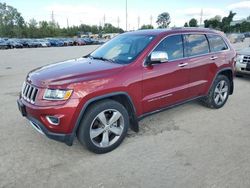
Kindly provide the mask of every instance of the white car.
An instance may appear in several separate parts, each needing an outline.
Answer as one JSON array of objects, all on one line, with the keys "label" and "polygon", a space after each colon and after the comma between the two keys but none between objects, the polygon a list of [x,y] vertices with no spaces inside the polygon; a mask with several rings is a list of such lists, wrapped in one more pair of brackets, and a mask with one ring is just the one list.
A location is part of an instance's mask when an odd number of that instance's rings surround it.
[{"label": "white car", "polygon": [[246,48],[237,52],[238,55],[237,56],[235,69],[236,73],[237,76],[241,76],[245,74],[246,74],[250,75],[250,47],[249,47],[247,48]]}]

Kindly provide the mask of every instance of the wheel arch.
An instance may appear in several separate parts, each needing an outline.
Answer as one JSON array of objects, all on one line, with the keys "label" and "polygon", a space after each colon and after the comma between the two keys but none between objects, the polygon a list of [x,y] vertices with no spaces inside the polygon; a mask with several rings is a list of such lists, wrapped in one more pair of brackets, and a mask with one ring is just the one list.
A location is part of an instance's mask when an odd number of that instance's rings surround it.
[{"label": "wheel arch", "polygon": [[[130,123],[130,127],[133,131],[138,132],[139,130],[138,121],[136,115],[136,110],[132,100],[128,93],[124,92],[116,92],[112,93],[96,97],[89,100],[84,104],[77,119],[76,123],[72,132],[72,135],[75,137],[76,134],[80,125],[82,119],[88,108],[93,104],[102,100],[109,99],[114,100],[122,104],[127,110],[129,115]],[[73,141],[73,138],[72,139]]]},{"label": "wheel arch", "polygon": [[210,90],[213,85],[213,84],[215,80],[218,75],[223,75],[227,77],[228,77],[228,78],[230,82],[230,93],[228,94],[232,95],[234,91],[234,84],[233,80],[234,74],[232,69],[230,68],[224,68],[220,70],[216,73],[215,77],[214,77],[209,89]]}]

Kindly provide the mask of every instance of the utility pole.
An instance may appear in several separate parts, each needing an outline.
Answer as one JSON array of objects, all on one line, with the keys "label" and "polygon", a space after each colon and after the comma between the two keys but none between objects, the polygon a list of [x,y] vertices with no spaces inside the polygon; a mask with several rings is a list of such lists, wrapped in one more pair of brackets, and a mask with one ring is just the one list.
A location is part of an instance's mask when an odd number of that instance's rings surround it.
[{"label": "utility pole", "polygon": [[127,4],[127,0],[126,1],[126,32],[128,29],[128,15]]},{"label": "utility pole", "polygon": [[51,20],[53,24],[55,23],[54,14],[53,10],[52,12],[51,17],[52,20]]},{"label": "utility pole", "polygon": [[200,20],[200,27],[202,25],[203,17],[203,9],[201,9]]},{"label": "utility pole", "polygon": [[117,19],[117,25],[119,29],[120,26],[120,20],[119,15]]},{"label": "utility pole", "polygon": [[106,21],[106,17],[104,13],[103,22],[103,26],[104,28]]},{"label": "utility pole", "polygon": [[67,17],[67,28],[69,28],[69,22]]},{"label": "utility pole", "polygon": [[140,16],[138,16],[138,31],[140,28]]},{"label": "utility pole", "polygon": [[151,14],[150,19],[150,25],[152,25],[152,22],[153,18]]}]

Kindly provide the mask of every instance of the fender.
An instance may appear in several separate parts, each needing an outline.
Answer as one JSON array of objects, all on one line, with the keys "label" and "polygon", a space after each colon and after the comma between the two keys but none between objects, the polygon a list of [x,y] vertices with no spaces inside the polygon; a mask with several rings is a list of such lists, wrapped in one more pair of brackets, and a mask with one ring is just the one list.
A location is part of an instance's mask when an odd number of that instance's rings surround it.
[{"label": "fender", "polygon": [[[221,73],[225,71],[229,71],[227,70],[231,71],[233,78],[234,76],[234,72],[232,68],[226,67],[228,68],[223,68],[218,71],[217,72],[214,77],[213,80],[210,85],[208,92],[209,92],[212,87],[215,80],[217,76]],[[233,80],[234,79],[230,80],[230,94],[233,94],[234,88],[234,84]]]},{"label": "fender", "polygon": [[101,96],[95,97],[87,101],[83,106],[78,117],[75,125],[73,130],[71,134],[70,141],[68,142],[72,143],[67,145],[72,145],[73,143],[73,141],[76,135],[77,129],[79,128],[82,118],[84,115],[84,114],[91,103],[104,99],[117,96],[120,95],[126,96],[129,102],[130,107],[132,110],[132,115],[130,115],[130,127],[133,131],[138,132],[139,130],[139,126],[138,121],[136,115],[136,110],[131,98],[128,94],[129,93],[123,92],[113,92],[115,93],[106,94]]}]

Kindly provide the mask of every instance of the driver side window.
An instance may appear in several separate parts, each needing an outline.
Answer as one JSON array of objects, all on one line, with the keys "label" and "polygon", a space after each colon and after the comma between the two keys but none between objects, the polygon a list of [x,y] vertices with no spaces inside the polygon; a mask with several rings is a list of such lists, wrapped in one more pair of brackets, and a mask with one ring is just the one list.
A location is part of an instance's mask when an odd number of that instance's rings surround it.
[{"label": "driver side window", "polygon": [[154,50],[155,51],[162,51],[167,52],[168,56],[168,60],[170,61],[182,58],[184,57],[183,42],[182,35],[174,35],[166,38],[162,41],[160,43]]}]

